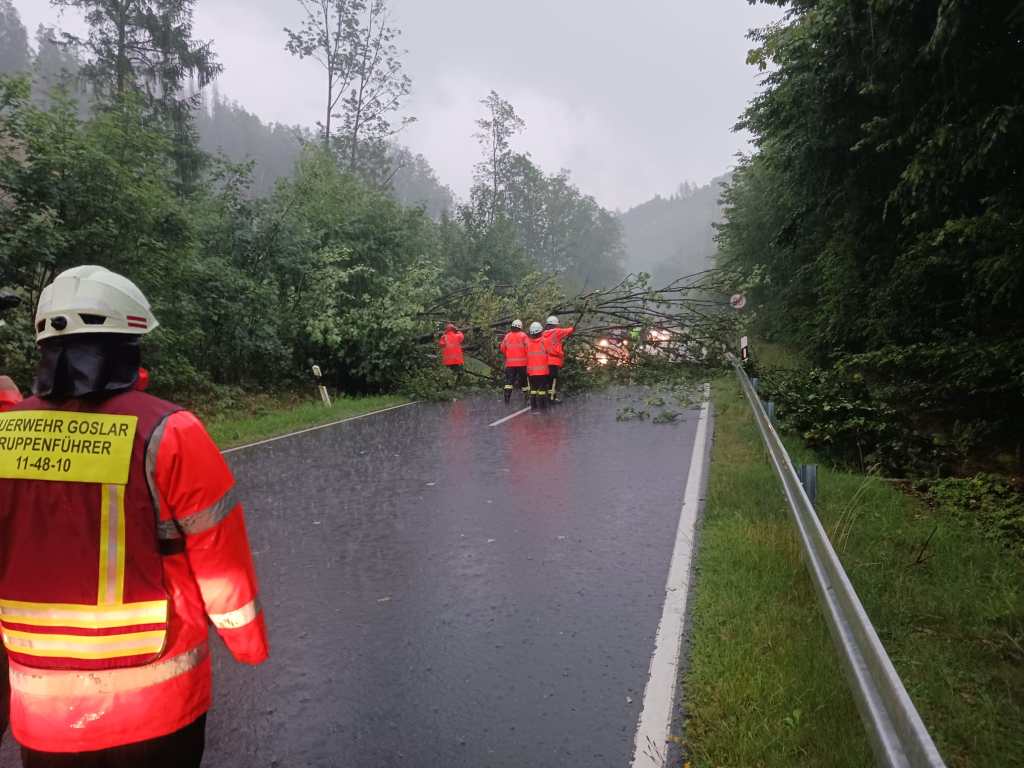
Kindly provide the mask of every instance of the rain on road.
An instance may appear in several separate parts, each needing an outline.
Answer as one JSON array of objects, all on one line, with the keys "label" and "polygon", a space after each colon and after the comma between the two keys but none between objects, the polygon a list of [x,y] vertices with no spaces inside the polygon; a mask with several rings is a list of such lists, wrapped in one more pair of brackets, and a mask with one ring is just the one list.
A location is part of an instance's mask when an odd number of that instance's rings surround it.
[{"label": "rain on road", "polygon": [[[488,398],[435,405],[419,404],[229,454],[244,504],[270,629],[271,661],[256,669],[234,664],[215,640],[215,703],[209,720],[206,765],[215,768],[379,766],[626,766],[630,762],[698,420],[696,409],[673,426],[615,420],[625,393],[581,396],[545,413],[525,414],[493,428],[487,425],[515,410]],[[17,765],[8,744],[2,765]]]}]

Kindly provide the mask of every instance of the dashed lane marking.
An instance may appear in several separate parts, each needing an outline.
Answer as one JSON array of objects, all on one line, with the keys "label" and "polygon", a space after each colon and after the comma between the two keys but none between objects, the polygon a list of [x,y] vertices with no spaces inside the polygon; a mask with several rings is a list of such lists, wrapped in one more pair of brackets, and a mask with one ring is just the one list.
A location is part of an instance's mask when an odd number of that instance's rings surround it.
[{"label": "dashed lane marking", "polygon": [[530,411],[532,409],[528,406],[520,410],[494,422],[488,425],[490,427],[496,427],[509,421]]}]

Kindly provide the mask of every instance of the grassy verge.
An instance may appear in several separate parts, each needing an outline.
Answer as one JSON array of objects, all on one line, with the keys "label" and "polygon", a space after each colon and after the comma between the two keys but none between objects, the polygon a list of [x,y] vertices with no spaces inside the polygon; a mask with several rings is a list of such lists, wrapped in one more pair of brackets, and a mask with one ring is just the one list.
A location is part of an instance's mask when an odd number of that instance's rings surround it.
[{"label": "grassy verge", "polygon": [[407,402],[407,399],[397,396],[381,396],[336,398],[330,408],[317,401],[307,401],[284,405],[267,406],[250,413],[240,414],[224,414],[212,417],[207,423],[208,430],[220,448],[225,449],[302,429],[321,425]]},{"label": "grassy verge", "polygon": [[[747,403],[733,376],[715,382],[716,434],[695,594],[692,657],[682,690],[688,713],[685,747],[694,766],[774,767],[809,766],[861,767],[873,764],[869,747],[799,553],[798,542]],[[886,481],[820,467],[818,511],[890,656],[950,766],[1024,766],[1024,566],[998,545],[952,517],[940,515]],[[815,461],[801,445],[786,441],[795,461]]]}]

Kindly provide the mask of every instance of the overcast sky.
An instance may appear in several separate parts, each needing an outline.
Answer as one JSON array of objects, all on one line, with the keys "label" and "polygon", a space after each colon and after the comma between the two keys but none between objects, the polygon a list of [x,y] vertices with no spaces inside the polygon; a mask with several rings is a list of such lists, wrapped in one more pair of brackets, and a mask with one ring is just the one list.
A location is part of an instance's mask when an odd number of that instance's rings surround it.
[{"label": "overcast sky", "polygon": [[[683,181],[704,183],[731,167],[736,152],[746,147],[746,137],[730,132],[739,114],[757,89],[757,73],[745,64],[747,30],[778,18],[778,8],[748,5],[747,0],[636,0],[631,3],[585,0],[389,0],[415,89],[403,112],[418,119],[401,134],[401,141],[427,157],[441,178],[460,195],[466,194],[478,149],[473,136],[482,98],[493,88],[513,104],[528,126],[514,146],[528,152],[549,173],[568,167],[578,185],[608,207],[625,209],[658,194],[669,194]],[[321,117],[322,72],[314,62],[294,60],[284,49],[284,25],[298,26],[301,10],[295,0],[198,0],[194,29],[198,38],[212,38],[225,70],[218,82],[220,90],[266,120],[311,125]],[[40,22],[81,30],[81,20],[68,12],[62,21],[47,0],[13,0],[31,34]]]}]

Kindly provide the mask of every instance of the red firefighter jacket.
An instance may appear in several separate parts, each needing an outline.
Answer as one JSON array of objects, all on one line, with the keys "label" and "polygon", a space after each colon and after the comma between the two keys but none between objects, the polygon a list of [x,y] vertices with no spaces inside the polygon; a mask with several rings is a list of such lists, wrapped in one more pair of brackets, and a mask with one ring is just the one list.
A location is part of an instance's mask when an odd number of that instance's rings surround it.
[{"label": "red firefighter jacket", "polygon": [[238,662],[257,664],[268,657],[266,630],[241,507],[233,496],[234,478],[201,423],[192,414],[137,390],[99,401],[70,400],[58,403],[31,398],[0,417],[0,623],[10,659],[11,727],[16,740],[29,748],[51,752],[92,751],[162,736],[186,726],[209,709],[212,691],[207,629],[212,624]]},{"label": "red firefighter jacket", "polygon": [[462,343],[464,339],[464,333],[457,331],[446,331],[442,336],[439,342],[442,352],[442,363],[447,366],[450,365],[460,365],[464,364],[464,357],[462,347]]},{"label": "red firefighter jacket", "polygon": [[545,376],[550,374],[549,351],[547,343],[542,336],[536,338],[528,337],[527,352],[527,374],[530,376]]},{"label": "red firefighter jacket", "polygon": [[505,367],[510,368],[525,367],[527,364],[527,347],[529,338],[527,334],[520,330],[514,330],[507,333],[500,344],[499,349],[505,360]]},{"label": "red firefighter jacket", "polygon": [[575,332],[575,327],[561,328],[560,326],[543,331],[543,338],[548,342],[549,350],[549,365],[562,366],[564,363],[565,354],[564,352],[563,341]]}]

